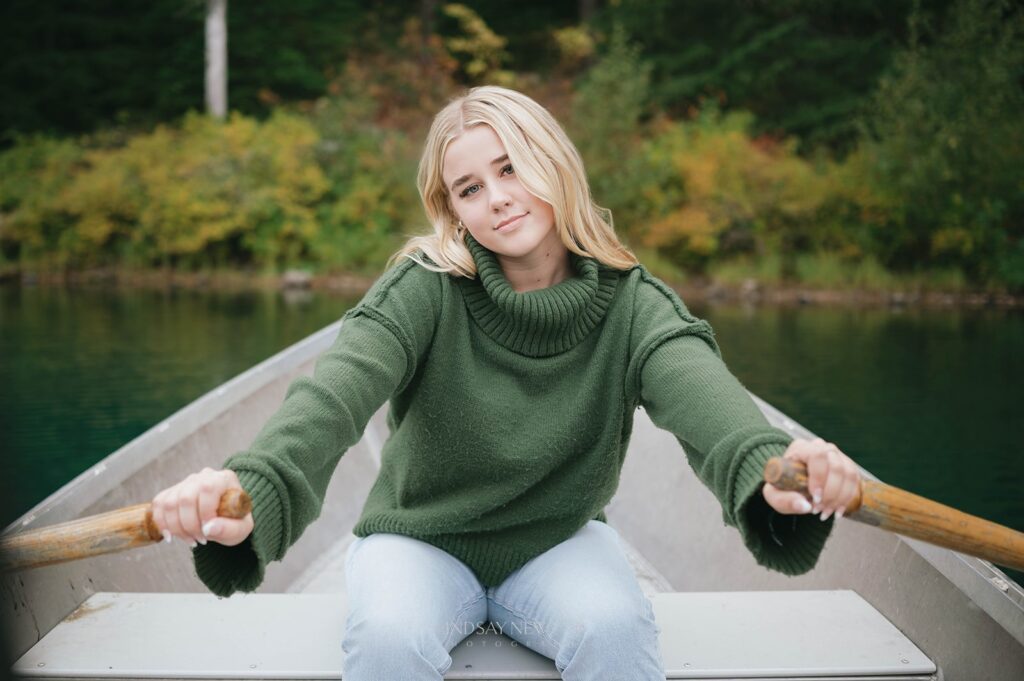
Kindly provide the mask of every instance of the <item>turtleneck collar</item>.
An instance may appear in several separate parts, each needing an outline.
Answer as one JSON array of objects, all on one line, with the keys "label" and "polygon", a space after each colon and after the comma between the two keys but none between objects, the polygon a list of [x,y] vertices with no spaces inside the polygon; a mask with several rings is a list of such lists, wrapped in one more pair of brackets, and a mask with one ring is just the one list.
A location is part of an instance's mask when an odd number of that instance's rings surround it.
[{"label": "turtleneck collar", "polygon": [[520,293],[516,292],[506,278],[495,254],[467,234],[466,243],[477,267],[477,278],[460,280],[468,309],[482,330],[496,342],[520,354],[536,357],[554,355],[571,349],[601,322],[613,296],[618,278],[618,271],[601,265],[596,259],[580,256],[570,251],[569,255],[574,275],[550,287]]}]

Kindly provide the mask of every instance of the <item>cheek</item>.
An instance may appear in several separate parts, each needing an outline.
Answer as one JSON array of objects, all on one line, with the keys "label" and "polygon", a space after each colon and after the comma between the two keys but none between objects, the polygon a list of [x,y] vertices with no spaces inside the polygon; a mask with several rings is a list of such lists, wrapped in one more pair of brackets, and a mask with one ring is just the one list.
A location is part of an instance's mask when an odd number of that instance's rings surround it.
[{"label": "cheek", "polygon": [[549,204],[540,199],[536,199],[535,204],[534,211],[539,219],[541,219],[546,222],[554,222],[554,214],[553,207]]},{"label": "cheek", "polygon": [[461,218],[465,224],[469,225],[490,224],[490,217],[485,205],[481,201],[477,200],[471,202],[463,203],[459,210]]}]

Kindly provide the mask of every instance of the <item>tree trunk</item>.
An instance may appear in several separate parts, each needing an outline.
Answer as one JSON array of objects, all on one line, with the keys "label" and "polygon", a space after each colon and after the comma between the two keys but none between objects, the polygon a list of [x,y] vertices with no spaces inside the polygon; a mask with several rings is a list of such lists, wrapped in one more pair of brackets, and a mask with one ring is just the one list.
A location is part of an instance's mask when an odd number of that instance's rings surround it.
[{"label": "tree trunk", "polygon": [[227,0],[207,0],[207,13],[205,27],[205,94],[207,113],[221,121],[225,116],[227,108],[226,80],[227,76],[227,43],[226,14]]},{"label": "tree trunk", "polygon": [[586,24],[592,18],[597,6],[597,0],[578,0],[578,6],[579,24]]},{"label": "tree trunk", "polygon": [[419,7],[421,26],[424,38],[427,39],[433,33],[434,27],[434,19],[436,12],[437,0],[420,0]]}]

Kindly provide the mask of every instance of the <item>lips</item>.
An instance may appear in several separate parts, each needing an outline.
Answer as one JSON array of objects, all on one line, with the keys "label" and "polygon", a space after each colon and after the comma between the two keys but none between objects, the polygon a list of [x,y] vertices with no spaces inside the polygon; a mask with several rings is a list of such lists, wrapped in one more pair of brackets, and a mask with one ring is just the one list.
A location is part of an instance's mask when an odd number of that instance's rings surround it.
[{"label": "lips", "polygon": [[499,230],[504,227],[518,220],[526,215],[528,213],[524,213],[517,216],[512,217],[499,223],[494,229]]}]

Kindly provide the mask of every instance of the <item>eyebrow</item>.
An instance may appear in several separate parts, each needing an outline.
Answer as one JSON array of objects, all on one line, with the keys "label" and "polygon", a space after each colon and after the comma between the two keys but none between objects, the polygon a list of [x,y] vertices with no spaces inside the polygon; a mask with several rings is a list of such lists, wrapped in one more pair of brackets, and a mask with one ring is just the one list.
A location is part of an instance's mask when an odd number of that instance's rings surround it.
[{"label": "eyebrow", "polygon": [[[466,174],[456,179],[451,186],[452,191],[456,190],[461,185],[468,181],[472,176],[472,174]],[[507,153],[489,162],[492,165],[508,160],[508,155]]]}]

